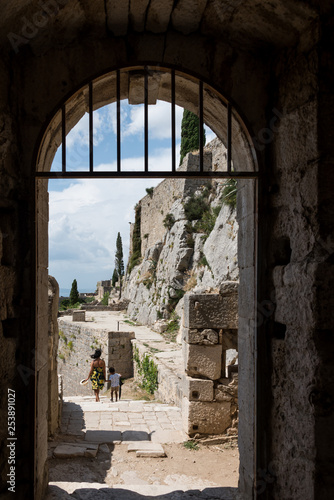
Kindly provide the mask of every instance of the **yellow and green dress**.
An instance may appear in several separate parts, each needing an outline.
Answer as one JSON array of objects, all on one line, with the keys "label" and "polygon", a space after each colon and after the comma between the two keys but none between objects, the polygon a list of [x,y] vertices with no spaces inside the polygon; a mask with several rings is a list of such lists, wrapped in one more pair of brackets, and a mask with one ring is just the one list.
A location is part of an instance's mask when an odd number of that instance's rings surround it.
[{"label": "yellow and green dress", "polygon": [[93,372],[90,378],[92,383],[92,390],[98,390],[96,389],[102,390],[104,386],[105,381],[104,376],[104,369],[101,367],[96,367],[94,366]]}]

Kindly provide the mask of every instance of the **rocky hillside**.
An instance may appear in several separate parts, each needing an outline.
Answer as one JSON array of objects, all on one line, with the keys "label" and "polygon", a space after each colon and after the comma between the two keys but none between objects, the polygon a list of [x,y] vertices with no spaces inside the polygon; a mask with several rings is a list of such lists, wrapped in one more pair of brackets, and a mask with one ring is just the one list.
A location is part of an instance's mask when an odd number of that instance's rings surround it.
[{"label": "rocky hillside", "polygon": [[[216,180],[166,179],[141,200],[136,207],[136,222],[132,230],[132,246],[129,262],[129,271],[125,280],[124,297],[130,300],[128,316],[142,324],[147,324],[160,331],[167,329],[171,332],[177,331],[179,318],[182,313],[183,295],[188,292],[216,290],[222,281],[231,280],[238,280],[237,241],[238,226],[236,220],[236,212],[230,188],[226,189],[226,181]],[[205,162],[206,168],[218,170],[226,157],[223,145],[216,139],[205,148]],[[198,155],[189,153],[182,164],[182,170],[191,169],[198,160]]]}]

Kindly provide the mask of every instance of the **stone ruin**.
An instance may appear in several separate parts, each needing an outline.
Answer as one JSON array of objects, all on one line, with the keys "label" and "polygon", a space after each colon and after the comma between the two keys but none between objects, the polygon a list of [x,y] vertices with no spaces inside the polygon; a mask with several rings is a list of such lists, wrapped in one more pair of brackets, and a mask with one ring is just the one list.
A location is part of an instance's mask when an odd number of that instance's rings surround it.
[{"label": "stone ruin", "polygon": [[62,378],[57,372],[57,360],[59,340],[59,334],[57,317],[58,315],[59,288],[57,281],[51,275],[48,278],[48,385],[49,389],[48,394],[48,435],[50,436],[54,434],[60,425],[62,409]]},{"label": "stone ruin", "polygon": [[238,349],[238,282],[223,282],[218,293],[208,294],[193,294],[185,296],[182,332],[182,343],[185,371],[183,382],[183,391],[182,412],[184,423],[184,430],[191,436],[198,434],[222,434],[226,432],[230,435],[237,435],[238,415],[238,374],[235,356],[231,363],[227,367],[227,351]]}]

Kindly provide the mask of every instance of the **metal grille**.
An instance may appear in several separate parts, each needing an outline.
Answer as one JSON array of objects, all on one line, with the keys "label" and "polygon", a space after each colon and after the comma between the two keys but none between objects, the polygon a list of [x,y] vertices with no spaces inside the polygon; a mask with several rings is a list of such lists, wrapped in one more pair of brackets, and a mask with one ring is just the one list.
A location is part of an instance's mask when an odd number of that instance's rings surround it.
[{"label": "metal grille", "polygon": [[233,143],[232,128],[232,119],[233,107],[231,103],[226,100],[227,116],[226,130],[227,166],[227,171],[204,171],[204,162],[203,132],[204,118],[204,90],[203,81],[198,80],[198,105],[199,127],[199,169],[195,171],[179,171],[176,167],[176,129],[175,125],[176,113],[175,109],[176,103],[176,84],[175,77],[176,73],[174,69],[164,70],[170,74],[171,110],[171,170],[163,171],[149,170],[149,135],[148,131],[149,85],[149,77],[156,71],[147,66],[143,67],[144,74],[144,171],[122,171],[121,146],[121,70],[116,70],[116,80],[117,152],[117,169],[113,171],[94,171],[93,115],[93,98],[94,88],[93,81],[89,82],[88,87],[89,141],[89,170],[83,171],[67,171],[66,144],[67,127],[66,112],[66,102],[61,109],[62,166],[61,171],[54,172],[36,171],[36,177],[41,178],[136,178],[146,177],[153,178],[208,178],[212,177],[219,178],[255,178],[259,175],[258,171],[233,170],[232,147]]}]

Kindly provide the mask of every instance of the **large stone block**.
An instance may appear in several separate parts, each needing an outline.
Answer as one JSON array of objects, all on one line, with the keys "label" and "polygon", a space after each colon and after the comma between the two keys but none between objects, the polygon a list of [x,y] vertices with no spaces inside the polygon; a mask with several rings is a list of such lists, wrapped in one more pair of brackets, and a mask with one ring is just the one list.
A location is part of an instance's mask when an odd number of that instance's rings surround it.
[{"label": "large stone block", "polygon": [[227,428],[231,426],[231,406],[229,402],[212,402],[190,401],[184,396],[182,404],[183,427],[185,432],[191,436],[197,433],[202,434],[221,434],[225,432]]},{"label": "large stone block", "polygon": [[183,349],[185,364],[185,370],[188,376],[197,376],[201,375],[212,380],[220,379],[222,367],[222,346],[220,345],[211,346],[191,344],[187,344],[183,343]]},{"label": "large stone block", "polygon": [[186,376],[184,376],[183,381],[183,393],[184,397],[185,397],[191,401],[213,401],[214,391],[213,381],[211,380],[197,379]]},{"label": "large stone block", "polygon": [[214,345],[219,343],[219,333],[212,329],[205,329],[201,330],[195,329],[183,328],[183,339],[185,343],[192,344]]},{"label": "large stone block", "polygon": [[85,321],[85,311],[77,310],[73,310],[72,319],[74,321]]},{"label": "large stone block", "polygon": [[196,294],[192,295],[185,295],[184,300],[184,326],[187,328],[196,329],[207,328],[212,329],[227,328],[234,329],[238,328],[238,303],[236,294],[231,294],[224,296],[217,294]]}]

